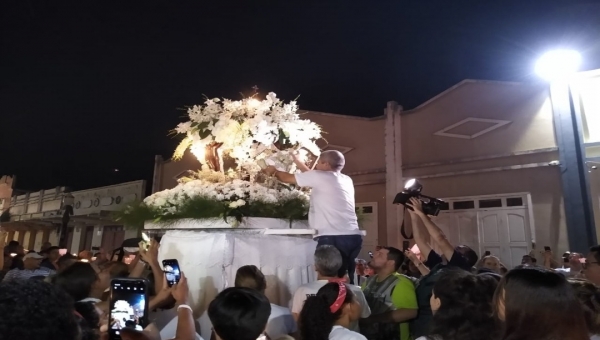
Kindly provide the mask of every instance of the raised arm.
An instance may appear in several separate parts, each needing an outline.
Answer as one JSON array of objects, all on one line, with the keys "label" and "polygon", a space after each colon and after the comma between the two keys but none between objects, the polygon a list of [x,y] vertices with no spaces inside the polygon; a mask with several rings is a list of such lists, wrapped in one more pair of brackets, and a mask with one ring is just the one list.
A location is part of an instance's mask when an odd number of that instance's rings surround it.
[{"label": "raised arm", "polygon": [[427,237],[427,231],[422,229],[425,227],[423,227],[421,219],[414,210],[408,209],[408,210],[412,225],[413,235],[416,243],[424,260],[427,261],[429,255],[432,250],[432,248],[428,241],[429,237]]},{"label": "raised arm", "polygon": [[414,210],[414,212],[424,224],[431,239],[434,242],[439,246],[442,253],[449,262],[452,257],[456,248],[448,241],[446,236],[440,228],[434,223],[431,220],[422,210],[422,202],[415,198],[411,198],[407,205]]},{"label": "raised arm", "polygon": [[269,166],[263,170],[266,174],[274,176],[280,181],[287,184],[297,184],[295,175],[277,170],[274,166]]},{"label": "raised arm", "polygon": [[296,154],[293,154],[292,156],[293,160],[297,167],[301,172],[305,172],[310,170],[310,169],[304,162],[300,160]]},{"label": "raised arm", "polygon": [[150,267],[152,271],[153,275],[155,279],[155,290],[160,291],[163,287],[163,282],[164,281],[157,279],[165,275],[162,270],[158,258],[158,254],[160,245],[153,237],[150,241],[150,244],[147,250],[140,244],[140,256]]},{"label": "raised arm", "polygon": [[193,312],[188,306],[189,296],[189,290],[186,277],[182,271],[180,281],[173,287],[172,294],[176,302],[176,306],[178,318],[176,336],[173,340],[182,340],[195,339],[196,336],[195,323]]}]

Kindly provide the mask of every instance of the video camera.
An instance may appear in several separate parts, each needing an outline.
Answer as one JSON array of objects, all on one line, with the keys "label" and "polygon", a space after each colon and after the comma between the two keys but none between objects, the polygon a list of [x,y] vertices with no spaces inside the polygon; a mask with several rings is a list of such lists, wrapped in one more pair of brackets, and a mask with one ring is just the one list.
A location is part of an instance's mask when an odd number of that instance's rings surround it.
[{"label": "video camera", "polygon": [[[413,197],[417,198],[422,202],[422,206],[423,212],[427,215],[433,216],[437,216],[441,210],[442,206],[446,203],[444,201],[437,198],[432,197],[421,194],[423,186],[415,179],[410,179],[405,183],[404,190],[396,195],[394,199],[393,204],[401,204],[406,206],[406,203]],[[410,206],[406,208],[411,209]]]}]

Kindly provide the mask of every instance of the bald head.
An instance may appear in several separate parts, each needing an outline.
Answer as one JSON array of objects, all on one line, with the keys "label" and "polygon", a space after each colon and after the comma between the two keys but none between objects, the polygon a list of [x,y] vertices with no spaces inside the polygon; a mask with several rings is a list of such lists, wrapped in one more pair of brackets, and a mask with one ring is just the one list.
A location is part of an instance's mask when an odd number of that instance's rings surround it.
[{"label": "bald head", "polygon": [[328,150],[321,153],[319,157],[319,162],[325,164],[333,171],[341,171],[344,167],[345,163],[345,159],[344,155],[340,152],[335,150]]}]

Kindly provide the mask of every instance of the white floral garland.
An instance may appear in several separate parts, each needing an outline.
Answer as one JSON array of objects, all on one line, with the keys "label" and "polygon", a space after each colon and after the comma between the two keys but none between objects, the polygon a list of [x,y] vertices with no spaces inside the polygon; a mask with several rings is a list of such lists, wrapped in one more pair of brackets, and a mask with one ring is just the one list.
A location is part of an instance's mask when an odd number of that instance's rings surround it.
[{"label": "white floral garland", "polygon": [[237,208],[255,202],[272,203],[272,204],[293,199],[299,199],[304,201],[307,208],[309,203],[309,196],[301,190],[283,188],[277,189],[268,188],[260,184],[236,179],[231,181],[214,183],[204,180],[193,180],[185,183],[181,183],[174,188],[155,193],[144,200],[145,204],[158,209],[160,213],[174,215],[178,213],[178,208],[182,206],[185,201],[197,197],[201,197],[218,201],[230,201],[229,208]]}]

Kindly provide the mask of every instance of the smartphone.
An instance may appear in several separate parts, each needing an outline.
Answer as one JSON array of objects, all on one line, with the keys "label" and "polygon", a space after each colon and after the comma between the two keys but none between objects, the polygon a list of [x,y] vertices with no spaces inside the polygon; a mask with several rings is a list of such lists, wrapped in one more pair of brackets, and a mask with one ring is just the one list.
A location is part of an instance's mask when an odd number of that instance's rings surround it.
[{"label": "smartphone", "polygon": [[163,270],[165,274],[167,283],[169,287],[171,287],[180,281],[181,275],[180,267],[178,263],[177,259],[167,259],[162,261],[163,266]]},{"label": "smartphone", "polygon": [[545,246],[544,249],[547,253],[548,252],[552,250],[551,249],[549,246]]},{"label": "smartphone", "polygon": [[410,242],[405,240],[404,242],[403,240],[403,251],[406,251],[410,249]]},{"label": "smartphone", "polygon": [[141,331],[148,325],[148,281],[144,279],[130,279],[112,279],[110,287],[110,303],[109,326],[109,340],[121,340],[120,332],[124,327]]},{"label": "smartphone", "polygon": [[491,252],[489,251],[485,251],[484,256],[490,256],[491,254]]},{"label": "smartphone", "polygon": [[67,249],[65,248],[61,248],[63,249],[59,249],[59,254],[60,256],[64,256],[67,252]]}]

